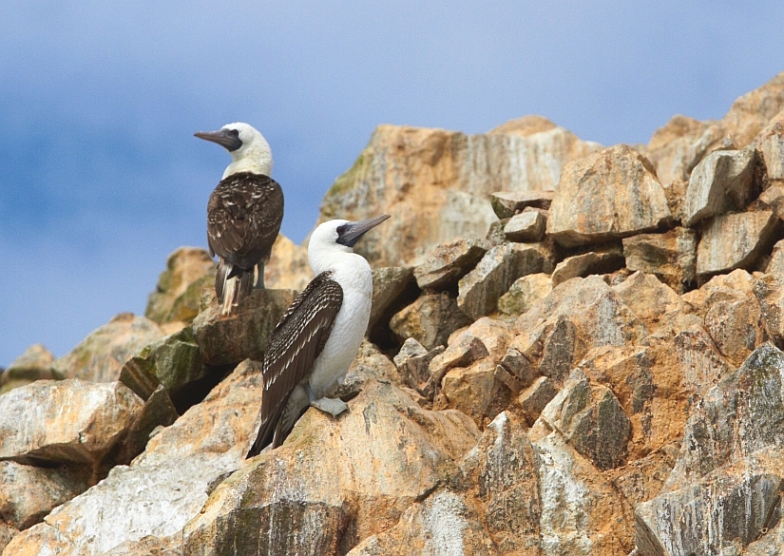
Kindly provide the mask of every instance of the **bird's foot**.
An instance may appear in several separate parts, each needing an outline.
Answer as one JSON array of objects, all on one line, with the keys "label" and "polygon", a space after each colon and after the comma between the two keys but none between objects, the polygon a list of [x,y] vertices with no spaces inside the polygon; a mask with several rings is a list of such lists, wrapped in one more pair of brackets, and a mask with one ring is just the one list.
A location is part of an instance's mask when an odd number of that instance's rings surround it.
[{"label": "bird's foot", "polygon": [[323,397],[319,399],[311,401],[310,405],[318,409],[335,417],[348,410],[349,406],[344,402],[338,398],[331,398]]}]

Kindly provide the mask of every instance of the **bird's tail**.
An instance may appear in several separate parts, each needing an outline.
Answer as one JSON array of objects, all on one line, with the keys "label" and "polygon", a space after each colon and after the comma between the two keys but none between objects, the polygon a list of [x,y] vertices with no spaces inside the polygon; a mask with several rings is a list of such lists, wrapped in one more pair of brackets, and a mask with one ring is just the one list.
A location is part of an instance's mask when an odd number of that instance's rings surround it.
[{"label": "bird's tail", "polygon": [[216,292],[221,309],[221,314],[226,315],[230,314],[233,307],[238,305],[243,299],[251,294],[255,280],[254,269],[247,271],[233,265],[221,261],[218,267],[215,283]]}]

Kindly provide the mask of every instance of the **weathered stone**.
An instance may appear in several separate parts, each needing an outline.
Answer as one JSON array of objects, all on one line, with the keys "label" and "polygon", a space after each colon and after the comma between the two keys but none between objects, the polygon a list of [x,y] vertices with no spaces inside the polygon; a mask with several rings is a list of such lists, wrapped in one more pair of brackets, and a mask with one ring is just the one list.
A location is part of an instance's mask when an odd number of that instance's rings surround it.
[{"label": "weathered stone", "polygon": [[685,287],[695,282],[696,278],[696,262],[697,236],[695,231],[687,228],[678,227],[663,234],[643,234],[623,239],[623,250],[627,266],[630,270],[653,274],[678,293],[683,293]]},{"label": "weathered stone", "polygon": [[680,369],[681,369],[683,385],[699,399],[714,385],[722,378],[732,372],[734,368],[721,354],[708,333],[702,326],[695,325],[690,328],[679,333],[674,339],[674,344]]},{"label": "weathered stone", "polygon": [[443,376],[451,369],[457,367],[466,367],[479,360],[488,356],[489,354],[485,345],[480,339],[472,335],[462,335],[458,340],[451,342],[443,352],[436,354],[429,364],[430,381],[426,388],[425,396],[432,397],[434,390],[440,386]]},{"label": "weathered stone", "polygon": [[539,498],[539,458],[523,429],[524,424],[511,414],[503,411],[486,428],[477,446],[468,453],[461,465],[461,486],[482,510],[482,521],[498,549],[499,554],[539,555],[539,522],[541,515],[541,502]]},{"label": "weathered stone", "polygon": [[264,276],[265,287],[269,289],[285,289],[294,290],[299,292],[304,290],[310,280],[314,277],[308,262],[306,245],[296,245],[288,238],[282,234],[278,234],[272,250],[269,262],[265,265]]},{"label": "weathered stone", "polygon": [[544,409],[557,394],[558,390],[554,381],[547,377],[542,376],[538,378],[524,391],[519,395],[518,400],[525,418],[529,427],[533,425],[539,417]]},{"label": "weathered stone", "polygon": [[383,212],[391,215],[389,224],[371,231],[356,248],[375,266],[398,266],[421,263],[435,246],[460,238],[469,239],[482,237],[496,218],[488,201],[491,193],[502,190],[519,192],[555,189],[564,163],[580,157],[597,148],[596,144],[583,142],[566,130],[556,127],[535,132],[504,131],[508,127],[483,135],[469,135],[441,130],[382,125],[378,127],[353,167],[338,178],[322,202],[320,221],[338,217],[357,221]]},{"label": "weathered stone", "polygon": [[350,401],[364,388],[367,383],[374,381],[380,381],[393,384],[401,388],[405,384],[395,365],[375,344],[364,338],[351,365],[341,385],[335,386],[327,392],[327,397],[338,397],[346,401]]},{"label": "weathered stone", "polygon": [[784,487],[784,450],[770,447],[753,453],[734,464],[715,471],[696,483],[691,481],[679,490],[661,494],[652,500],[639,505],[636,510],[636,545],[640,554],[646,556],[680,554],[745,554],[743,548],[760,537],[779,519],[780,490]]},{"label": "weathered stone", "polygon": [[19,532],[17,529],[5,523],[4,521],[0,520],[0,555],[11,541],[13,537],[17,535]]},{"label": "weathered stone", "polygon": [[561,245],[570,246],[592,243],[601,243],[653,230],[667,223],[671,217],[664,191],[656,178],[655,171],[646,158],[625,145],[619,145],[587,156],[566,165],[550,208],[546,232]]},{"label": "weathered stone", "polygon": [[193,334],[203,359],[209,365],[225,365],[236,364],[247,358],[261,361],[266,350],[268,339],[278,322],[294,298],[294,292],[290,290],[279,290],[257,289],[227,316],[222,316],[213,294],[209,307],[200,313],[193,323]]},{"label": "weathered stone", "polygon": [[126,541],[103,553],[102,556],[182,556],[182,544],[179,535],[162,538],[151,535],[149,535],[135,541]]},{"label": "weathered stone", "polygon": [[779,128],[778,133],[772,134],[761,143],[760,148],[766,170],[766,176],[768,180],[784,180],[784,125],[778,123]]},{"label": "weathered stone", "polygon": [[119,382],[107,383],[95,383],[72,379],[61,381],[38,381],[0,396],[0,459],[8,459],[25,464],[43,462],[70,463],[87,463],[96,468],[118,442],[124,438],[130,425],[143,406],[143,402],[130,390]]},{"label": "weathered stone", "polygon": [[420,503],[413,504],[405,511],[396,525],[380,534],[370,536],[348,552],[347,556],[406,556],[412,554],[427,556],[449,555],[472,556],[481,556],[497,554],[494,544],[482,527],[475,512],[456,494],[447,490],[439,490]]},{"label": "weathered stone", "polygon": [[784,240],[780,240],[774,245],[772,253],[765,270],[765,274],[771,274],[775,276],[784,276]]},{"label": "weathered stone", "polygon": [[673,466],[677,448],[669,445],[640,459],[630,462],[625,466],[610,472],[612,479],[612,483],[623,496],[630,506],[634,508],[658,495],[671,471]]},{"label": "weathered stone", "polygon": [[149,295],[145,316],[151,320],[160,324],[176,321],[190,322],[198,313],[203,290],[213,286],[216,269],[215,264],[207,251],[201,248],[187,247],[181,247],[170,254],[167,260],[166,269],[160,276],[155,291]]},{"label": "weathered stone", "polygon": [[472,322],[459,308],[455,299],[446,292],[423,294],[413,303],[392,317],[390,324],[391,329],[401,341],[413,337],[429,351],[437,346],[446,344],[450,334],[456,330]]},{"label": "weathered stone", "polygon": [[739,148],[746,147],[754,138],[784,107],[784,73],[780,73],[762,86],[736,99],[720,123],[726,128]]},{"label": "weathered stone", "polygon": [[483,426],[486,420],[492,420],[511,400],[511,394],[504,390],[495,378],[495,363],[489,359],[482,359],[466,367],[453,368],[446,372],[441,383],[441,391],[444,397],[443,402],[435,405],[440,409],[444,408],[456,409],[472,418],[478,426]]},{"label": "weathered stone", "polygon": [[0,520],[19,530],[24,530],[41,521],[53,508],[73,498],[87,489],[89,477],[79,475],[71,471],[48,468],[42,468],[24,465],[11,461],[0,461]]},{"label": "weathered stone", "polygon": [[595,466],[603,471],[617,467],[625,461],[632,430],[631,423],[617,399],[610,389],[592,383],[582,371],[575,370],[565,383],[563,389],[553,398],[540,415],[539,420],[544,422],[550,430],[557,430],[576,451],[592,461]]},{"label": "weathered stone", "polygon": [[491,205],[495,213],[500,220],[510,218],[517,214],[521,213],[525,208],[530,207],[536,208],[544,210],[548,210],[554,196],[554,191],[504,191],[492,193],[490,197]]},{"label": "weathered stone", "polygon": [[164,429],[150,440],[144,453],[127,466],[116,466],[103,481],[83,494],[56,509],[41,523],[23,532],[12,541],[13,554],[77,554],[89,556],[102,554],[124,542],[135,542],[149,535],[164,538],[180,533],[187,522],[199,514],[206,501],[214,483],[240,466],[249,445],[255,419],[258,414],[262,378],[258,363],[244,362],[201,403],[191,408],[171,426]]},{"label": "weathered stone", "polygon": [[423,289],[448,289],[454,287],[462,277],[475,267],[490,247],[489,241],[480,239],[470,240],[459,239],[449,243],[438,245],[428,256],[426,260],[414,269],[414,274],[418,286]]},{"label": "weathered stone", "polygon": [[522,388],[525,388],[532,384],[536,378],[540,376],[538,372],[525,357],[516,348],[509,348],[504,356],[499,363],[507,371],[518,381]]},{"label": "weathered stone", "polygon": [[685,220],[685,204],[686,192],[689,184],[688,180],[679,180],[671,183],[662,185],[667,201],[671,213],[674,221],[679,224]]},{"label": "weathered stone", "polygon": [[784,347],[784,282],[775,275],[771,274],[766,274],[754,284],[754,294],[759,303],[762,317],[762,323],[769,338],[778,346]]},{"label": "weathered stone", "polygon": [[409,386],[426,398],[432,397],[434,385],[430,382],[431,376],[429,368],[431,361],[445,350],[445,346],[440,346],[428,351],[413,338],[408,338],[394,360],[403,383]]},{"label": "weathered stone", "polygon": [[622,251],[616,248],[611,248],[603,251],[593,251],[568,257],[556,265],[551,277],[553,287],[567,280],[577,277],[584,277],[593,274],[609,274],[623,267],[625,262]]},{"label": "weathered stone", "polygon": [[704,396],[701,404],[692,412],[687,424],[678,460],[663,490],[667,492],[686,487],[722,466],[736,462],[758,450],[771,446],[781,446],[784,441],[784,395],[782,389],[784,370],[784,354],[773,346],[764,345],[753,352],[740,369],[726,376]]},{"label": "weathered stone", "polygon": [[557,556],[627,556],[633,549],[633,521],[618,493],[604,476],[596,473],[596,468],[587,460],[573,450],[558,433],[553,432],[533,442],[540,460],[539,475],[541,513],[540,524],[540,549],[542,554]]},{"label": "weathered stone", "polygon": [[697,248],[697,275],[703,279],[719,272],[728,272],[737,268],[751,269],[759,260],[763,252],[770,251],[780,220],[770,211],[753,212],[723,215],[715,217],[704,232]]},{"label": "weathered stone", "polygon": [[738,295],[733,299],[719,299],[711,303],[704,320],[705,326],[715,344],[724,357],[734,366],[740,366],[751,353],[755,349],[767,340],[762,320],[760,305],[755,296],[743,295]]},{"label": "weathered stone", "polygon": [[773,183],[764,191],[760,194],[759,201],[766,207],[770,209],[781,219],[784,217],[784,181],[778,181]]},{"label": "weathered stone", "polygon": [[368,325],[368,330],[372,330],[376,323],[380,320],[387,320],[417,297],[418,291],[414,282],[413,267],[386,267],[372,270],[373,284],[373,292],[371,312]]},{"label": "weathered stone", "polygon": [[90,334],[68,354],[54,361],[51,368],[63,377],[100,382],[110,382],[118,380],[123,365],[138,351],[147,345],[164,337],[164,332],[156,323],[144,317],[139,317],[129,313],[121,313],[113,318],[109,323],[98,328]]},{"label": "weathered stone", "polygon": [[[715,135],[704,137],[712,122],[701,122],[692,118],[681,115],[676,115],[664,126],[655,131],[649,143],[646,154],[654,167],[659,181],[666,187],[674,182],[687,180],[693,168],[711,146],[722,138]],[[702,148],[693,148],[700,143],[708,143]]]},{"label": "weathered stone", "polygon": [[591,348],[606,345],[643,344],[648,334],[644,325],[609,286],[598,275],[582,279],[575,279],[562,283],[530,310],[517,319],[513,328],[519,333],[511,345],[523,354],[543,374],[561,383]]},{"label": "weathered stone", "polygon": [[430,412],[422,409],[393,386],[372,382],[351,403],[351,411],[336,419],[313,410],[306,413],[281,448],[264,452],[220,484],[210,497],[200,514],[187,525],[184,531],[184,552],[188,554],[219,554],[227,551],[241,553],[328,554],[346,551],[368,536],[380,533],[395,524],[410,505],[435,489],[442,480],[458,473],[457,461],[475,445],[479,433],[468,418],[458,412]]},{"label": "weathered stone", "polygon": [[517,244],[507,243],[495,247],[486,253],[475,269],[460,280],[459,285],[458,305],[463,312],[475,319],[496,311],[498,299],[507,291],[514,281],[523,276],[542,272],[549,273],[553,267],[553,254],[545,244]]},{"label": "weathered stone", "polygon": [[481,317],[475,321],[465,329],[456,331],[449,339],[449,345],[464,343],[464,340],[470,341],[470,338],[476,338],[480,340],[487,350],[490,357],[496,362],[500,361],[503,355],[506,351],[512,336],[510,325],[508,323],[489,317]]},{"label": "weathered stone", "polygon": [[553,286],[552,281],[549,275],[544,273],[537,273],[524,276],[518,279],[512,284],[507,292],[498,299],[498,310],[502,313],[509,315],[519,315],[527,311],[537,302],[548,294],[552,290]]},{"label": "weathered stone", "polygon": [[11,386],[16,387],[38,380],[43,380],[56,378],[53,373],[51,367],[55,357],[42,344],[34,344],[27,348],[25,352],[11,363],[6,370],[0,373],[0,394],[10,390]]},{"label": "weathered stone", "polygon": [[692,227],[701,221],[734,210],[743,210],[751,196],[753,175],[757,157],[753,148],[741,151],[715,151],[702,160],[692,172],[687,191],[684,208],[684,223],[688,226]]},{"label": "weathered stone", "polygon": [[522,212],[511,217],[504,227],[504,234],[507,240],[517,242],[538,242],[542,240],[544,235],[547,219],[545,211],[534,209],[530,209]]}]

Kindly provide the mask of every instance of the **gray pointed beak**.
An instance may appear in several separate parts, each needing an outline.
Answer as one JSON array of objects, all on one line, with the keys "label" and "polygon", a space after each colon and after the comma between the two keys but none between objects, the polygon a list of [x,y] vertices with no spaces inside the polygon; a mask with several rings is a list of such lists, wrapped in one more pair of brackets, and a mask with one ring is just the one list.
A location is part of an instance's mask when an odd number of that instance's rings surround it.
[{"label": "gray pointed beak", "polygon": [[389,215],[382,215],[373,218],[356,222],[349,222],[339,227],[338,232],[339,236],[337,242],[352,248],[360,238],[367,232],[390,217]]},{"label": "gray pointed beak", "polygon": [[221,130],[210,132],[198,132],[194,133],[194,136],[208,141],[216,143],[224,147],[230,152],[242,147],[242,141],[237,136],[230,134],[228,130],[221,129]]}]

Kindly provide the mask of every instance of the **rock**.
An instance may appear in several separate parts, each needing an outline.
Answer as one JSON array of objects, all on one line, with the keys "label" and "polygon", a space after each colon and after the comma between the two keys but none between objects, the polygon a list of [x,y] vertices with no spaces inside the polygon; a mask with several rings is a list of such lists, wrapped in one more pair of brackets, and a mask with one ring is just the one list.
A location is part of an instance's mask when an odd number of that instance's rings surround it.
[{"label": "rock", "polygon": [[759,200],[763,207],[771,209],[781,220],[784,215],[784,182],[774,182],[764,191],[760,195]]},{"label": "rock", "polygon": [[328,397],[339,397],[345,401],[349,401],[358,395],[368,382],[379,381],[393,384],[398,387],[403,387],[405,383],[395,364],[374,344],[364,338],[342,384],[341,384],[327,392]]},{"label": "rock", "polygon": [[42,468],[24,465],[11,461],[0,461],[0,519],[18,530],[24,530],[39,522],[54,508],[87,490],[89,477],[80,477],[78,473],[51,468]]},{"label": "rock", "polygon": [[685,219],[685,204],[686,192],[688,188],[688,180],[679,180],[668,184],[663,184],[663,188],[670,211],[676,224],[682,223]]},{"label": "rock", "polygon": [[739,367],[751,353],[755,349],[766,341],[766,335],[762,321],[760,305],[755,297],[747,295],[738,294],[734,298],[726,299],[719,299],[711,303],[704,320],[705,326],[715,344],[724,357],[734,366]]},{"label": "rock", "polygon": [[547,226],[547,234],[560,244],[567,247],[591,243],[601,243],[654,230],[664,225],[672,218],[663,189],[656,177],[655,171],[646,158],[627,146],[619,145],[589,155],[566,165],[550,208]]},{"label": "rock", "polygon": [[553,286],[552,281],[549,275],[544,273],[538,273],[520,277],[512,284],[507,292],[498,299],[498,310],[502,313],[509,315],[519,315],[527,311],[537,302],[548,294],[552,290]]},{"label": "rock", "polygon": [[306,245],[296,245],[289,238],[279,233],[271,252],[270,261],[265,265],[264,278],[265,287],[269,289],[277,289],[303,291],[309,282],[314,277],[308,262]]},{"label": "rock", "polygon": [[424,294],[413,303],[392,317],[390,327],[401,342],[409,338],[414,338],[424,346],[426,350],[431,350],[437,346],[446,344],[450,334],[472,322],[459,308],[455,299],[445,292],[440,293]]},{"label": "rock", "polygon": [[208,252],[201,248],[187,247],[181,247],[170,254],[167,260],[166,270],[160,275],[156,289],[149,297],[145,315],[149,319],[160,324],[176,321],[190,322],[198,314],[201,297],[204,289],[213,287],[216,267]]},{"label": "rock", "polygon": [[0,551],[3,551],[10,542],[14,536],[16,536],[19,532],[18,530],[0,520]]},{"label": "rock", "polygon": [[495,546],[478,521],[478,516],[458,495],[447,490],[439,490],[420,503],[412,504],[403,514],[395,526],[381,533],[368,537],[347,553],[347,556],[383,556],[416,554],[429,556],[448,555],[482,556],[496,553]]},{"label": "rock", "polygon": [[657,496],[672,469],[677,451],[676,447],[669,445],[642,458],[630,462],[625,466],[611,472],[612,483],[623,496],[627,503],[633,508]]},{"label": "rock", "polygon": [[583,372],[576,369],[565,383],[563,388],[550,402],[545,408],[539,418],[539,422],[545,424],[548,430],[557,430],[578,453],[591,460],[596,467],[603,471],[617,467],[625,461],[632,430],[631,423],[617,399],[610,389],[600,385],[593,384]]},{"label": "rock", "polygon": [[763,253],[771,249],[780,220],[770,211],[753,212],[723,215],[715,217],[704,232],[697,248],[697,275],[703,280],[719,272],[728,272],[737,268],[751,269],[759,260]]},{"label": "rock", "polygon": [[540,549],[543,554],[559,556],[591,556],[599,554],[610,556],[627,556],[633,548],[633,521],[619,495],[612,485],[603,475],[596,473],[595,467],[566,444],[561,436],[555,432],[533,441],[540,462],[539,475],[541,513],[540,524]]},{"label": "rock", "polygon": [[[209,396],[151,439],[144,454],[135,459],[130,466],[116,466],[105,480],[52,512],[44,521],[15,537],[10,546],[13,554],[39,554],[43,553],[97,555],[102,554],[126,542],[132,543],[151,535],[162,538],[179,535],[187,522],[198,515],[215,483],[240,466],[251,440],[255,420],[259,410],[261,373],[257,363],[243,361],[230,376],[211,392]],[[177,553],[182,553],[180,540]]]},{"label": "rock", "polygon": [[687,228],[678,227],[663,234],[643,234],[623,239],[623,250],[626,262],[626,267],[633,271],[639,271],[654,275],[678,293],[683,293],[685,288],[696,281],[696,260],[697,236],[695,231]]},{"label": "rock", "polygon": [[518,334],[510,344],[527,358],[544,375],[553,379],[558,383],[562,382],[591,348],[606,345],[642,344],[647,337],[646,327],[622,301],[618,295],[598,275],[582,279],[578,278],[562,283],[530,310],[517,319],[513,328]]},{"label": "rock", "polygon": [[407,508],[434,490],[442,480],[458,473],[457,461],[475,445],[479,433],[468,418],[458,412],[430,412],[422,409],[396,388],[387,384],[371,383],[351,403],[351,411],[336,420],[315,410],[308,411],[280,449],[263,452],[218,486],[197,518],[191,521],[184,530],[184,552],[191,554],[216,554],[235,551],[239,553],[269,553],[294,554],[329,554],[348,550],[367,537],[378,534],[397,523]]},{"label": "rock", "polygon": [[438,245],[429,255],[425,261],[414,269],[417,285],[422,289],[444,290],[453,288],[464,275],[474,268],[490,247],[490,243],[486,240],[477,239],[473,240],[458,239],[450,243]]},{"label": "rock", "polygon": [[95,471],[103,460],[124,437],[137,414],[142,410],[143,402],[133,392],[119,382],[107,383],[95,383],[74,379],[60,381],[39,381],[14,390],[0,397],[0,459],[8,459],[24,464],[34,464],[42,462],[71,464],[75,463],[92,465]]},{"label": "rock", "polygon": [[743,210],[750,199],[752,191],[754,167],[756,163],[756,154],[752,148],[741,151],[714,151],[698,164],[692,173],[686,193],[684,209],[684,223],[692,228],[701,221],[731,211]]},{"label": "rock", "polygon": [[[703,122],[681,115],[676,115],[664,126],[656,131],[649,142],[646,154],[655,169],[659,180],[665,187],[677,181],[688,180],[691,171],[710,148],[722,138],[715,133],[715,127],[711,130],[711,122]],[[694,148],[701,143],[703,148]]]},{"label": "rock", "polygon": [[394,332],[390,329],[389,323],[393,316],[415,301],[421,293],[415,281],[412,267],[392,267],[388,268],[373,269],[373,295],[367,335],[374,343],[385,348],[396,346],[397,344]]},{"label": "rock", "polygon": [[42,344],[34,344],[27,348],[25,352],[11,363],[6,370],[0,373],[0,394],[22,385],[39,380],[55,379],[51,367],[55,357]]},{"label": "rock", "polygon": [[769,261],[765,269],[765,273],[777,276],[784,276],[784,240],[780,240],[775,244]]},{"label": "rock", "polygon": [[432,350],[428,351],[418,342],[414,338],[410,338],[405,341],[398,354],[394,359],[395,364],[404,384],[414,389],[420,394],[426,397],[433,395],[432,386],[429,386],[431,377],[429,369],[430,362],[438,355],[444,352],[444,346],[438,346]]},{"label": "rock", "polygon": [[541,502],[539,498],[539,470],[541,463],[533,446],[523,430],[523,424],[510,413],[502,412],[486,428],[476,447],[467,454],[461,465],[461,487],[482,511],[482,522],[498,549],[498,554],[538,554],[540,545],[539,532],[539,523],[541,516]]},{"label": "rock", "polygon": [[780,73],[761,87],[736,99],[730,109],[721,122],[731,135],[735,143],[741,148],[749,144],[754,138],[784,107],[784,73]]},{"label": "rock", "polygon": [[759,303],[762,317],[762,323],[769,338],[778,346],[784,347],[784,283],[774,275],[770,274],[766,274],[754,284],[754,294]]},{"label": "rock", "polygon": [[672,473],[665,484],[664,492],[670,492],[689,486],[722,466],[735,463],[759,450],[772,446],[781,446],[784,438],[784,399],[781,388],[784,369],[784,354],[771,345],[765,345],[756,349],[739,370],[726,376],[704,396],[702,403],[694,409],[688,420],[680,452]]},{"label": "rock", "polygon": [[777,132],[767,137],[760,145],[760,149],[766,170],[766,176],[768,180],[784,180],[784,125],[779,121]]},{"label": "rock", "polygon": [[479,339],[488,351],[488,355],[496,362],[500,361],[502,357],[506,352],[512,335],[510,326],[508,323],[488,317],[481,317],[475,321],[469,326],[463,330],[456,331],[449,340],[449,345],[457,344],[461,344],[473,338]]},{"label": "rock", "polygon": [[496,218],[488,202],[491,193],[502,190],[519,192],[555,189],[564,163],[580,157],[597,148],[596,144],[583,142],[566,130],[556,127],[545,129],[537,126],[535,132],[526,124],[527,132],[503,132],[505,128],[483,135],[471,135],[435,129],[423,129],[387,125],[379,126],[352,168],[338,178],[321,203],[320,221],[337,217],[359,220],[383,212],[391,215],[390,224],[370,232],[357,247],[358,252],[367,257],[373,266],[398,266],[420,264],[435,246],[460,238],[467,239],[481,238]]},{"label": "rock", "polygon": [[625,262],[623,254],[621,250],[616,248],[612,248],[602,251],[593,251],[568,257],[556,265],[551,277],[552,285],[555,286],[567,280],[577,277],[584,277],[593,274],[608,274],[616,271],[623,267]]},{"label": "rock", "polygon": [[504,227],[504,234],[507,240],[517,242],[538,242],[542,240],[544,235],[547,220],[545,211],[534,209],[530,209],[522,212],[511,217]]},{"label": "rock", "polygon": [[501,366],[516,379],[521,388],[525,388],[532,384],[539,375],[538,370],[534,368],[528,360],[516,348],[509,348],[499,364]]},{"label": "rock", "polygon": [[517,214],[523,212],[524,208],[531,207],[541,209],[545,211],[549,209],[551,203],[554,196],[554,191],[499,191],[491,194],[490,200],[493,210],[498,218],[502,220],[510,218]]},{"label": "rock", "polygon": [[139,317],[129,313],[121,313],[113,318],[109,323],[98,328],[90,334],[68,354],[54,361],[51,368],[63,377],[100,382],[110,382],[118,380],[123,365],[138,351],[147,345],[164,337],[164,332],[156,323],[144,317]]},{"label": "rock", "polygon": [[547,405],[558,394],[558,389],[554,381],[548,377],[540,376],[528,388],[519,395],[518,400],[525,418],[529,427],[533,426]]},{"label": "rock", "polygon": [[769,448],[755,452],[737,463],[712,473],[695,484],[691,483],[676,491],[668,492],[638,506],[636,512],[636,544],[641,555],[697,554],[747,554],[742,549],[768,531],[778,518],[777,506],[780,502],[779,492],[784,484],[784,452],[779,448]]},{"label": "rock", "polygon": [[674,343],[684,386],[699,398],[722,378],[732,372],[734,368],[723,356],[715,345],[709,334],[702,326],[695,325],[690,328],[679,333],[674,339]]},{"label": "rock", "polygon": [[545,244],[512,244],[508,243],[494,247],[486,253],[475,269],[462,278],[459,283],[458,305],[463,312],[475,319],[496,311],[498,299],[507,291],[514,281],[523,276],[542,272],[549,273],[553,267],[553,254]]},{"label": "rock", "polygon": [[201,312],[193,323],[193,335],[205,363],[216,366],[236,364],[247,358],[261,361],[266,350],[267,341],[273,330],[294,298],[294,291],[288,290],[255,289],[229,316],[222,316],[213,294],[209,307]]},{"label": "rock", "polygon": [[441,383],[441,391],[444,400],[434,406],[439,409],[456,409],[472,418],[478,427],[482,427],[486,420],[491,420],[506,407],[511,400],[511,394],[503,389],[501,384],[496,381],[495,376],[496,363],[489,359],[482,359],[466,367],[453,368],[446,372]]},{"label": "rock", "polygon": [[487,357],[489,353],[484,343],[474,335],[462,335],[455,341],[451,342],[443,352],[436,354],[430,362],[429,367],[430,380],[423,394],[427,397],[432,398],[434,392],[439,387],[444,376],[450,369],[457,367],[466,367],[479,360]]}]

